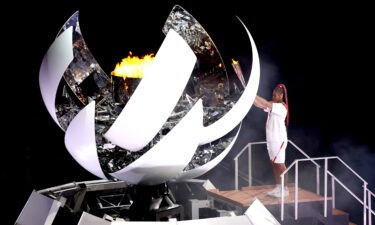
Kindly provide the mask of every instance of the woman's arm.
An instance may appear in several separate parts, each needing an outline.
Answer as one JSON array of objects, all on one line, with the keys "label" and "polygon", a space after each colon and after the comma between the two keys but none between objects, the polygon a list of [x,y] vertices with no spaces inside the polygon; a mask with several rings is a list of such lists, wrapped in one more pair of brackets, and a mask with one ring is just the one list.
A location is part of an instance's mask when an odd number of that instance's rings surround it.
[{"label": "woman's arm", "polygon": [[257,96],[256,97],[254,101],[255,106],[256,106],[263,109],[270,108],[271,110],[272,106],[272,103],[268,101],[261,97]]}]

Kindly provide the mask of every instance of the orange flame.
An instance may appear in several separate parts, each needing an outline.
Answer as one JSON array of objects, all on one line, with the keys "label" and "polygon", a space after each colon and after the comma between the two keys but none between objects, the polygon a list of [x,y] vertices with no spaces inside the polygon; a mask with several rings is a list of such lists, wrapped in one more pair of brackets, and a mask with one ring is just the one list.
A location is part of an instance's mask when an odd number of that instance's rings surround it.
[{"label": "orange flame", "polygon": [[144,74],[144,71],[146,67],[150,66],[154,59],[154,53],[143,56],[140,58],[137,56],[133,56],[131,51],[129,54],[126,58],[122,59],[121,63],[117,63],[115,69],[111,74],[115,76],[123,77],[124,80],[128,77],[135,78],[142,78]]},{"label": "orange flame", "polygon": [[238,61],[237,61],[232,58],[232,63],[236,65],[237,63],[238,65]]}]

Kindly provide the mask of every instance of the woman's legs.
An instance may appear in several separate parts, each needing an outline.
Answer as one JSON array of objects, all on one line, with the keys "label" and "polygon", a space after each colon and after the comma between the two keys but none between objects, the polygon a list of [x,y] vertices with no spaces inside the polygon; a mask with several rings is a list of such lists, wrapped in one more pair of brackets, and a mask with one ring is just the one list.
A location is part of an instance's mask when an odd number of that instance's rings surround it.
[{"label": "woman's legs", "polygon": [[[272,160],[271,162],[275,178],[276,185],[277,184],[281,184],[281,179],[280,175],[286,170],[286,167],[284,163],[274,163]],[[287,186],[288,182],[288,174],[286,173],[284,177],[284,186]]]},{"label": "woman's legs", "polygon": [[[286,171],[285,160],[285,154],[286,144],[284,144],[288,142],[267,142],[267,148],[269,152],[270,157],[276,184],[276,187],[270,192],[267,194],[273,197],[281,197],[282,188],[281,185],[281,179],[280,175],[284,172]],[[287,187],[288,183],[288,176],[286,173],[284,176],[284,196],[288,196],[289,192]]]}]

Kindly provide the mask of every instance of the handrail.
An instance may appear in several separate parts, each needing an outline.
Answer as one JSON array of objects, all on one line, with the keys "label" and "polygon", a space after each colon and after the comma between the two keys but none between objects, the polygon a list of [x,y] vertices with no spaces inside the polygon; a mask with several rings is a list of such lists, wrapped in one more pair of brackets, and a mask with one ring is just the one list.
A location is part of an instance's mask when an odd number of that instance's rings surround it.
[{"label": "handrail", "polygon": [[295,162],[305,161],[309,161],[314,162],[314,160],[322,160],[328,158],[326,159],[330,159],[339,158],[336,156],[332,156],[330,157],[320,157],[314,158],[302,159],[298,159],[293,162],[280,176],[282,176],[290,170],[294,165],[295,164],[297,163]]},{"label": "handrail", "polygon": [[375,212],[372,210],[371,205],[371,197],[375,197],[375,194],[369,190],[367,190],[368,196],[367,195],[368,199],[368,220],[370,225],[372,224],[372,215],[375,215]]},{"label": "handrail", "polygon": [[[312,158],[309,156],[300,148],[293,142],[290,140],[287,141],[292,144],[298,151],[299,149],[299,152],[305,156],[307,158]],[[320,168],[320,165],[317,163],[313,161],[313,162],[316,166]]]},{"label": "handrail", "polygon": [[[244,146],[241,150],[233,159],[235,162],[235,189],[238,190],[238,179],[239,173],[238,162],[238,158],[246,151],[244,150],[248,150],[248,157],[249,161],[248,170],[248,177],[249,175],[248,182],[249,186],[252,186],[252,174],[251,157],[252,159],[251,153],[252,149],[252,145],[264,144],[268,143],[265,141],[261,141],[257,142],[250,142]],[[317,185],[316,190],[317,188],[317,194],[320,194],[320,186],[319,182],[320,178],[319,179],[320,175],[319,169],[320,171],[320,166],[317,162],[312,161],[316,166],[316,171]],[[306,153],[293,142],[290,140],[287,141],[293,146],[303,155],[307,158],[310,158]]]},{"label": "handrail", "polygon": [[[338,183],[350,194],[360,203],[363,205],[363,201],[360,199],[345,185],[334,175],[329,171],[326,172]],[[372,199],[368,198],[369,203],[368,201],[369,206],[366,206],[367,209],[374,215],[375,215],[375,211],[372,210],[370,206],[371,206],[370,201]],[[375,197],[375,194],[371,191],[367,189],[367,193]],[[369,220],[369,224],[371,224],[371,220]],[[370,216],[369,217],[370,219]]]},{"label": "handrail", "polygon": [[346,164],[341,158],[337,157],[338,160],[344,165],[354,174],[362,181],[367,184],[369,184],[365,181],[367,180],[364,180],[359,174],[358,176],[358,172],[357,174],[351,167],[348,167],[350,166]]},{"label": "handrail", "polygon": [[[358,201],[363,205],[363,224],[366,225],[368,220],[370,225],[372,221],[371,214],[375,214],[371,207],[371,196],[375,196],[375,194],[367,188],[368,183],[351,168],[340,158],[337,156],[331,156],[329,157],[321,157],[305,159],[297,159],[280,175],[281,179],[281,220],[284,221],[284,183],[285,175],[291,168],[295,166],[296,171],[295,175],[296,177],[295,186],[295,220],[299,219],[298,218],[298,163],[304,161],[309,161],[313,162],[319,160],[324,160],[324,165],[325,163],[324,170],[324,217],[327,217],[327,183],[328,175],[330,175],[332,179],[332,194],[333,200],[332,207],[334,207],[335,203],[334,183],[337,182],[350,194]],[[335,176],[328,170],[328,159],[336,159],[340,161],[344,165],[355,175],[363,182],[363,201],[356,195],[345,185]]]},{"label": "handrail", "polygon": [[[260,142],[250,142],[237,154],[234,158],[234,160],[239,159],[237,158],[243,154],[243,152],[251,145],[264,144],[268,143],[266,141],[262,141]],[[302,149],[298,147],[295,143],[290,140],[287,141],[294,146],[299,152],[307,158],[312,158],[306,154]],[[320,165],[315,162],[313,162],[314,164],[320,168]]]},{"label": "handrail", "polygon": [[[283,222],[284,218],[284,184],[285,174],[295,165],[296,165],[295,182],[295,220],[299,219],[298,218],[298,162],[304,161],[308,161],[313,162],[316,160],[325,160],[324,175],[324,215],[326,218],[327,214],[327,177],[328,159],[332,159],[337,157],[338,156],[334,156],[332,157],[319,157],[315,158],[299,159],[296,160],[280,175],[281,179],[281,219]],[[319,177],[317,172],[317,192],[319,192]]]},{"label": "handrail", "polygon": [[242,154],[249,146],[254,145],[260,144],[264,144],[268,143],[264,141],[262,142],[250,142],[237,154],[234,158],[234,160],[238,159],[238,157],[242,155]]},{"label": "handrail", "polygon": [[[345,185],[335,176],[329,171],[326,172],[333,178],[335,182],[339,183],[340,185],[360,203],[363,205],[364,205],[364,202],[357,196]],[[369,224],[372,224],[372,218],[371,214],[375,215],[375,211],[372,210],[371,205],[371,195],[375,197],[375,194],[369,190],[367,188],[368,198],[368,206],[366,206],[366,208],[368,211],[368,218]]]},{"label": "handrail", "polygon": [[363,205],[363,201],[357,196],[345,185],[335,176],[329,171],[326,172],[338,183],[350,194],[360,203]]},{"label": "handrail", "polygon": [[248,149],[248,161],[249,159],[248,168],[248,177],[249,175],[248,182],[249,186],[252,186],[252,176],[251,153],[251,146],[254,145],[261,144],[265,144],[266,142],[262,141],[264,142],[257,142],[249,143],[234,157],[235,165],[235,189],[238,190],[238,176],[239,172],[238,165],[238,157],[242,155],[245,150]]},{"label": "handrail", "polygon": [[[371,191],[367,189],[369,197],[368,199],[369,201],[369,208],[371,209],[371,203],[370,205],[371,201],[370,203],[371,197],[371,196],[375,197],[375,194]],[[371,210],[372,213],[373,214],[375,215],[375,211]]]},{"label": "handrail", "polygon": [[[369,190],[368,191],[367,185],[368,185],[367,181],[363,178],[356,172],[338,156],[321,157],[311,158],[300,148],[296,144],[290,140],[287,141],[297,149],[300,153],[307,158],[301,159],[297,159],[280,175],[281,179],[281,184],[282,188],[281,192],[281,220],[284,221],[284,179],[286,173],[294,166],[296,171],[295,176],[295,219],[298,220],[298,162],[309,161],[315,164],[317,173],[316,175],[317,179],[317,194],[320,194],[320,177],[319,173],[320,165],[315,161],[320,160],[324,160],[324,217],[327,217],[327,198],[328,190],[327,192],[328,176],[330,176],[332,180],[332,207],[335,207],[335,182],[339,183],[342,187],[358,201],[363,205],[363,224],[366,225],[368,220],[369,224],[373,223],[372,222],[372,215],[375,215],[375,213],[371,207],[371,197],[375,197],[375,194]],[[363,182],[363,201],[356,195],[345,185],[335,176],[328,169],[328,160],[333,159],[338,160],[342,164],[353,174],[359,179]],[[235,165],[235,187],[238,191],[238,176],[239,172],[238,167],[238,158],[248,149],[249,165],[249,186],[251,186],[251,155],[252,145],[263,144],[268,143],[264,141],[262,142],[255,142],[249,143],[234,157]]]}]

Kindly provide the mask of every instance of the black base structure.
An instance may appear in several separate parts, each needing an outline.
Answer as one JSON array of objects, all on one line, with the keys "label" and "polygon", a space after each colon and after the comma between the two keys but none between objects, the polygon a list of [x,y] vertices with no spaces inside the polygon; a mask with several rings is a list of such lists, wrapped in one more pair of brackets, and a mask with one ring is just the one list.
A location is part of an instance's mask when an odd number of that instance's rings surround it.
[{"label": "black base structure", "polygon": [[[246,200],[246,206],[220,197],[218,193],[229,193],[237,190],[220,191],[214,187],[209,180],[202,180],[195,179],[180,183],[172,182],[151,186],[129,185],[121,181],[111,181],[103,180],[80,182],[74,182],[38,191],[33,191],[15,224],[30,225],[38,224],[51,225],[106,225],[117,224],[115,225],[138,223],[135,221],[149,221],[150,225],[166,221],[172,224],[180,224],[180,220],[184,225],[194,224],[203,219],[203,224],[269,225],[290,224],[323,224],[327,225],[336,224],[347,224],[348,219],[335,216],[324,218],[318,213],[322,211],[321,204],[314,205],[306,203],[300,205],[300,220],[295,220],[293,216],[294,208],[287,203],[285,213],[285,220],[281,222],[280,218],[279,205],[269,206],[265,205],[257,198]],[[264,186],[256,186],[260,190]]]},{"label": "black base structure", "polygon": [[166,220],[172,217],[178,217],[180,221],[184,218],[183,211],[184,213],[183,207],[177,204],[175,199],[171,191],[168,187],[167,182],[159,185],[153,186],[130,186],[128,189],[130,197],[133,201],[128,211],[124,210],[122,214],[121,213],[122,218],[129,218],[133,221],[155,221]]},{"label": "black base structure", "polygon": [[180,220],[184,220],[184,211],[182,206],[177,203],[167,183],[153,186],[128,185],[123,182],[113,181],[98,181],[96,182],[86,182],[72,183],[39,191],[38,193],[64,203],[57,214],[53,224],[77,224],[83,212],[111,221],[120,218],[127,221],[165,221],[172,217]]},{"label": "black base structure", "polygon": [[[202,186],[205,181],[199,180],[188,183],[165,183],[153,186],[129,185],[121,181],[110,181],[98,180],[96,181],[74,182],[38,191],[33,191],[22,212],[16,222],[16,224],[35,224],[30,222],[30,217],[37,221],[34,223],[49,224],[43,221],[50,219],[52,224],[79,224],[81,218],[84,213],[88,213],[99,218],[103,218],[108,221],[167,221],[172,218],[174,218],[179,221],[191,218],[191,213],[185,214],[185,207],[181,204],[188,205],[190,199],[207,199],[206,189]],[[214,217],[218,214],[212,213],[203,213],[202,217]],[[178,204],[173,192],[177,192]]]},{"label": "black base structure", "polygon": [[[172,221],[172,224],[178,224],[182,220],[184,225],[197,223],[197,220],[204,219],[204,224],[266,225],[276,225],[280,224],[287,225],[314,225],[319,224],[330,225],[349,224],[349,215],[336,209],[332,209],[332,199],[328,200],[328,217],[322,216],[323,204],[321,199],[300,202],[298,220],[295,219],[294,203],[285,203],[285,219],[281,221],[279,204],[270,204],[263,200],[260,193],[266,191],[269,186],[254,186],[239,190],[221,191],[215,188],[209,180],[200,180],[194,179],[185,182],[177,183],[173,182],[152,186],[129,185],[121,181],[107,181],[103,180],[80,182],[74,182],[63,185],[32,192],[15,224],[30,225],[42,224],[47,225],[92,225],[131,224],[136,221],[150,221],[150,225],[157,224],[162,221]],[[253,200],[247,199],[245,204],[246,195],[240,193],[253,190],[257,190],[259,198]],[[233,194],[242,195],[238,202],[233,200]]]}]

